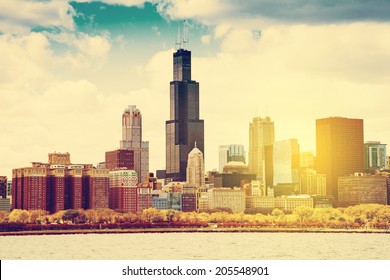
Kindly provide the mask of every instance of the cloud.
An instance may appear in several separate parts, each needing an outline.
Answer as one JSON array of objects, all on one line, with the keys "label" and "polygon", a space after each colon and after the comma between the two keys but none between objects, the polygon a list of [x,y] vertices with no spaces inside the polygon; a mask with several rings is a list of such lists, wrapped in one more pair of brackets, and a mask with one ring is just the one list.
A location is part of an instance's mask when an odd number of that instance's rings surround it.
[{"label": "cloud", "polygon": [[108,4],[113,5],[133,6],[135,6],[142,7],[145,2],[149,2],[148,1],[142,0],[75,0],[75,2],[79,2],[83,3],[84,2],[88,3],[93,2],[99,2]]},{"label": "cloud", "polygon": [[154,35],[160,36],[161,35],[161,31],[160,33],[159,29],[157,25],[153,25],[152,27],[152,31],[156,34]]},{"label": "cloud", "polygon": [[9,33],[13,34],[30,32],[31,28],[39,26],[64,28],[70,30],[74,30],[74,25],[72,17],[74,11],[67,1],[56,0],[46,1],[16,0],[4,0],[0,2],[0,31],[4,33]]},{"label": "cloud", "polygon": [[203,35],[202,37],[201,35],[201,40],[202,44],[206,44],[205,45],[209,44],[212,38],[211,35]]},{"label": "cloud", "polygon": [[342,0],[334,1],[312,0],[299,0],[295,1],[283,0],[250,0],[246,1],[230,0],[161,0],[156,2],[159,11],[162,15],[167,16],[171,19],[177,19],[190,18],[201,22],[207,25],[216,25],[226,22],[235,22],[253,20],[260,20],[264,22],[292,23],[290,24],[306,23],[323,24],[367,21],[368,22],[390,22],[390,2],[381,0],[366,1],[364,0]]}]

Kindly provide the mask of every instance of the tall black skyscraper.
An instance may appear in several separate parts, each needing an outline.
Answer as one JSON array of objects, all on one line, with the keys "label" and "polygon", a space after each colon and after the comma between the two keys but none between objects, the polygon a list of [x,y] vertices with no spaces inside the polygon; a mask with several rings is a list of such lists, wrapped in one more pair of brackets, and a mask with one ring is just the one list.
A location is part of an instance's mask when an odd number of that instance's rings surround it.
[{"label": "tall black skyscraper", "polygon": [[185,181],[188,155],[190,151],[194,148],[195,144],[204,155],[204,121],[199,118],[199,83],[195,81],[191,80],[191,52],[180,47],[173,55],[173,81],[170,82],[170,120],[166,121],[166,177],[170,178],[174,181]]}]

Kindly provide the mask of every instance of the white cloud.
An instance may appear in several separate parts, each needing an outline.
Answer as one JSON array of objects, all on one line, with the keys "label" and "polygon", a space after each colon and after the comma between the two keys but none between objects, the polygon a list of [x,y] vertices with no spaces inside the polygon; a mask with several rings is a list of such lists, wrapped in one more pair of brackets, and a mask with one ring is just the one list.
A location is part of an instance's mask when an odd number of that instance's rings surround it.
[{"label": "white cloud", "polygon": [[211,35],[203,35],[202,37],[201,35],[201,40],[202,44],[205,44],[206,45],[210,43],[211,39]]},{"label": "white cloud", "polygon": [[33,27],[39,26],[64,28],[70,30],[74,30],[74,25],[72,17],[73,10],[67,1],[56,0],[46,1],[14,0],[4,0],[0,2],[0,31],[13,34],[26,33]]},{"label": "white cloud", "polygon": [[179,19],[188,18],[195,19],[209,23],[214,22],[218,17],[227,13],[231,10],[231,6],[224,1],[220,0],[171,0],[169,1],[158,1],[158,7],[161,13],[167,15],[173,19]]},{"label": "white cloud", "polygon": [[134,6],[143,6],[144,3],[148,1],[142,0],[74,0],[77,2],[99,2],[115,5]]}]

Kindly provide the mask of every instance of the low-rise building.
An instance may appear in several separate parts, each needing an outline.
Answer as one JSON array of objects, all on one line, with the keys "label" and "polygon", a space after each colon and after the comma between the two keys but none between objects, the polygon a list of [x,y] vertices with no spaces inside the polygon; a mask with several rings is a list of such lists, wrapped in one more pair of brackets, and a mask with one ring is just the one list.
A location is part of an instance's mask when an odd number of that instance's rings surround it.
[{"label": "low-rise building", "polygon": [[240,188],[214,188],[208,190],[209,207],[210,209],[221,208],[230,208],[233,213],[245,212],[245,190]]},{"label": "low-rise building", "polygon": [[387,204],[387,180],[386,176],[378,175],[371,175],[360,173],[356,173],[349,176],[343,176],[338,178],[338,207],[346,207],[361,204],[369,204],[373,203],[378,204]]}]

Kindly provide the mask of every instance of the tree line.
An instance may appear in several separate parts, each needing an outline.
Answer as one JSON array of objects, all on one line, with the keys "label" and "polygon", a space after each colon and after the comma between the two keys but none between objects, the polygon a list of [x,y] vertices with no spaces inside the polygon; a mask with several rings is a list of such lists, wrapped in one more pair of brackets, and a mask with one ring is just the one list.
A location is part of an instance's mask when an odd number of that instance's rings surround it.
[{"label": "tree line", "polygon": [[271,213],[267,214],[258,213],[254,214],[238,213],[232,213],[226,209],[214,209],[208,212],[183,212],[171,209],[165,210],[159,210],[155,208],[151,208],[135,213],[115,211],[111,209],[88,210],[80,209],[70,209],[51,214],[42,210],[26,210],[16,209],[11,212],[0,211],[0,231],[6,231],[19,227],[25,229],[65,229],[76,228],[80,229],[87,228],[119,228],[150,227],[179,227],[183,226],[194,227],[206,227],[210,225],[220,227],[278,227],[282,228],[289,227],[312,228],[371,228],[390,229],[390,205],[363,204],[344,208],[312,208],[305,206],[297,207],[291,214],[279,209],[273,209]]}]

